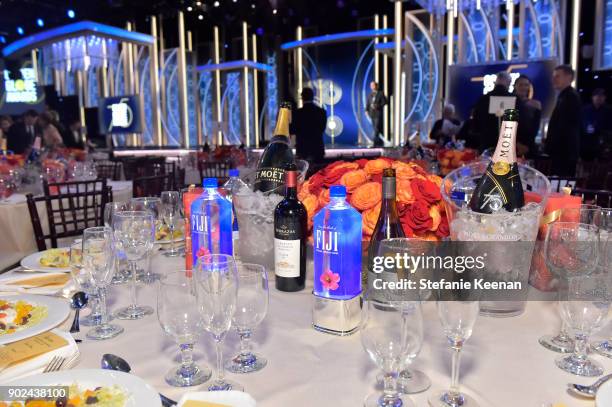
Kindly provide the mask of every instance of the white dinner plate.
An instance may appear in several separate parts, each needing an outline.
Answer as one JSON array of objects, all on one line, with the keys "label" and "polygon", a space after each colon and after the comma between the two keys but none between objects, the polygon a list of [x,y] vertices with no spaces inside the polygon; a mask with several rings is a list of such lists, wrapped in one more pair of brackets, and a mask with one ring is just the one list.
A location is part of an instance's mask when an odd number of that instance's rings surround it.
[{"label": "white dinner plate", "polygon": [[[50,250],[46,250],[48,251],[37,252],[27,256],[21,260],[20,265],[24,268],[41,272],[70,272],[70,268],[48,267],[44,266],[40,264],[40,260],[45,253]],[[59,248],[62,249],[69,250],[69,248]],[[52,250],[57,250],[56,248]]]},{"label": "white dinner plate", "polygon": [[612,381],[607,381],[599,388],[596,394],[596,402],[595,400],[596,407],[608,407],[612,406]]},{"label": "white dinner plate", "polygon": [[128,399],[124,407],[161,407],[161,402],[157,391],[142,379],[134,375],[117,371],[89,369],[76,369],[36,375],[13,381],[9,385],[20,386],[54,386],[58,385],[67,386],[77,384],[81,390],[92,389],[99,387],[116,385],[120,387],[128,394]]},{"label": "white dinner plate", "polygon": [[9,334],[0,335],[0,345],[14,342],[23,339],[51,330],[66,320],[70,313],[70,309],[66,299],[52,297],[40,295],[22,294],[16,295],[0,295],[0,299],[6,300],[11,302],[21,300],[34,305],[43,306],[47,307],[47,314],[42,320],[35,324]]}]

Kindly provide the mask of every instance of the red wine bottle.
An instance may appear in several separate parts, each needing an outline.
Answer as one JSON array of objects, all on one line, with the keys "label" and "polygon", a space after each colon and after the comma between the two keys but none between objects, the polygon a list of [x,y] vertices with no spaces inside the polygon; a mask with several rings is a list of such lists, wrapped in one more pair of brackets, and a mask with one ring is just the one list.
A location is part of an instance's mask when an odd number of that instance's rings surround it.
[{"label": "red wine bottle", "polygon": [[489,214],[504,209],[508,211],[514,211],[521,208],[524,204],[524,193],[516,159],[516,136],[518,125],[518,111],[514,109],[508,109],[504,113],[497,145],[492,160],[489,164],[484,175],[479,180],[469,202],[470,209],[476,212]]},{"label": "red wine bottle", "polygon": [[293,152],[289,144],[289,127],[291,119],[291,105],[287,102],[282,102],[278,114],[274,135],[270,142],[266,147],[258,163],[254,185],[254,190],[263,192],[274,191],[279,194],[282,194],[282,186],[284,185],[285,169],[286,165],[294,163],[294,157]]},{"label": "red wine bottle", "polygon": [[274,255],[276,288],[281,291],[293,292],[304,289],[306,276],[306,254],[307,230],[307,212],[304,206],[297,198],[297,168],[295,164],[289,164],[285,169],[286,188],[285,197],[277,206],[274,213]]}]

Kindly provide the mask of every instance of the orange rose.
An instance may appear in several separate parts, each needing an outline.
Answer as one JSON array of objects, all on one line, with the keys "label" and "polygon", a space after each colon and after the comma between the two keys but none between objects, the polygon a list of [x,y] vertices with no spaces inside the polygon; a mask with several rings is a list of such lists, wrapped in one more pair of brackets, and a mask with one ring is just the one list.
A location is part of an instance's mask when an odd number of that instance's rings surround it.
[{"label": "orange rose", "polygon": [[366,171],[361,169],[357,170],[354,170],[346,173],[342,176],[340,180],[340,184],[346,186],[348,192],[352,192],[358,187],[362,185],[367,182],[368,178]]},{"label": "orange rose", "polygon": [[411,163],[406,163],[398,161],[393,163],[393,167],[396,171],[396,179],[411,179],[418,176],[420,174],[414,168],[418,165]]},{"label": "orange rose", "polygon": [[321,208],[327,205],[330,201],[330,190],[328,189],[322,189],[318,197],[318,204]]},{"label": "orange rose", "polygon": [[377,174],[381,174],[385,168],[391,168],[391,164],[390,160],[383,158],[379,158],[377,159],[371,160],[367,162],[364,168],[366,172],[370,175]]},{"label": "orange rose", "polygon": [[439,240],[435,233],[431,232],[425,232],[427,233],[417,234],[417,236],[421,239],[427,241],[437,241]]},{"label": "orange rose", "polygon": [[381,188],[381,184],[374,182],[368,182],[355,189],[351,197],[350,201],[353,206],[360,211],[364,211],[373,207],[381,201],[382,197]]},{"label": "orange rose", "polygon": [[431,216],[432,220],[432,225],[429,230],[432,231],[436,231],[441,221],[441,215],[439,207],[436,205],[432,205],[429,210],[429,215]]},{"label": "orange rose", "polygon": [[441,186],[442,182],[442,178],[436,175],[432,174],[431,174],[427,176],[427,179],[435,184],[439,187]]},{"label": "orange rose", "polygon": [[314,195],[310,194],[309,193],[302,201],[302,202],[306,209],[308,215],[309,221],[311,221],[317,210],[319,205],[318,197]]},{"label": "orange rose", "polygon": [[303,202],[304,199],[310,194],[309,191],[308,181],[307,181],[303,183],[298,192],[298,199]]},{"label": "orange rose", "polygon": [[412,203],[416,200],[412,191],[411,184],[410,180],[404,179],[397,179],[397,189],[396,200],[399,202],[408,204]]},{"label": "orange rose", "polygon": [[381,208],[381,204],[379,202],[377,205],[363,212],[362,216],[363,234],[366,235],[372,235],[378,219]]}]

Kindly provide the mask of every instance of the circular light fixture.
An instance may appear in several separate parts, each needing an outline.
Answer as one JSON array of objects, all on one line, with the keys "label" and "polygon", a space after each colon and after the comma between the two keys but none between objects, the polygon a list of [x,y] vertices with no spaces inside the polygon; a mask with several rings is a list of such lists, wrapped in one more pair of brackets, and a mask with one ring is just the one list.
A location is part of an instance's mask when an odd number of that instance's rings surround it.
[{"label": "circular light fixture", "polygon": [[68,9],[67,12],[67,16],[72,19],[75,18],[76,14],[74,10],[70,9]]},{"label": "circular light fixture", "polygon": [[20,26],[17,27],[17,32],[19,35],[23,35],[24,33],[24,29]]},{"label": "circular light fixture", "polygon": [[201,13],[199,16],[198,14],[198,19],[201,20],[203,20],[204,17]]},{"label": "circular light fixture", "polygon": [[278,10],[277,9],[273,9],[272,12],[275,16],[278,12]]},{"label": "circular light fixture", "polygon": [[193,7],[189,6],[187,7],[187,11],[192,11],[193,9]]},{"label": "circular light fixture", "polygon": [[42,27],[44,26],[44,22],[43,19],[39,18],[36,21],[36,23],[38,27]]},{"label": "circular light fixture", "polygon": [[196,4],[197,6],[201,6],[202,4],[202,2],[201,1],[197,1]]},{"label": "circular light fixture", "polygon": [[256,6],[253,2],[253,4],[251,4],[251,8],[254,9],[256,8]]},{"label": "circular light fixture", "polygon": [[219,1],[215,1],[213,4],[214,7],[219,7],[220,3]]}]

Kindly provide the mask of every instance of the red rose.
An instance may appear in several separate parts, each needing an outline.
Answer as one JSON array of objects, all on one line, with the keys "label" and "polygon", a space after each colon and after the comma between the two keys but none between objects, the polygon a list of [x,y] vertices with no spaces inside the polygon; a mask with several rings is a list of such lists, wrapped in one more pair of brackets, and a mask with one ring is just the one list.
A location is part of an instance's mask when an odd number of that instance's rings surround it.
[{"label": "red rose", "polygon": [[434,183],[430,181],[416,178],[411,181],[411,187],[414,195],[417,200],[423,200],[429,204],[433,204],[438,202],[441,198],[440,190],[438,186]]},{"label": "red rose", "polygon": [[331,171],[327,170],[325,172],[324,185],[328,187],[332,185],[336,185],[339,184],[340,178],[346,173],[353,170],[354,169],[348,168],[338,168],[336,169]]},{"label": "red rose", "polygon": [[360,169],[363,169],[369,160],[364,158],[360,159],[355,161],[354,162],[358,164]]},{"label": "red rose", "polygon": [[449,227],[448,220],[446,216],[443,216],[437,230],[435,232],[436,236],[440,238],[443,238],[449,236]]},{"label": "red rose", "polygon": [[318,196],[323,186],[324,180],[324,176],[319,172],[317,172],[310,177],[309,182],[309,192],[314,195]]},{"label": "red rose", "polygon": [[427,203],[423,201],[417,201],[409,206],[409,210],[405,212],[404,216],[400,219],[402,223],[407,225],[410,229],[416,233],[424,232],[430,229],[433,224],[433,220],[429,213],[429,207]]},{"label": "red rose", "polygon": [[378,173],[380,174],[374,174],[370,175],[370,181],[375,182],[382,184],[382,173]]}]

